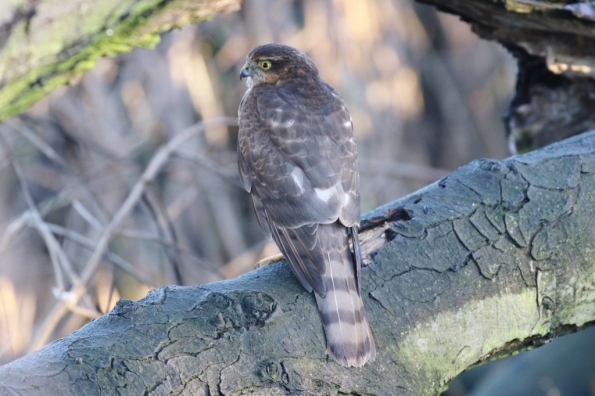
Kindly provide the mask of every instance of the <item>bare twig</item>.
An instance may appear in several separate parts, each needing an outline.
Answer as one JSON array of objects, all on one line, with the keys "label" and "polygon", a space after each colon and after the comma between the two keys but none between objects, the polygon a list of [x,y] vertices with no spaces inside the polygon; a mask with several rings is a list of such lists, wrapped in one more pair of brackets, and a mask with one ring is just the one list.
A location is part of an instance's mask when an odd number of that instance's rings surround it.
[{"label": "bare twig", "polygon": [[[19,181],[23,195],[29,207],[30,217],[29,219],[37,230],[44,241],[48,249],[56,278],[58,298],[64,299],[65,284],[62,271],[67,275],[71,283],[75,284],[81,280],[74,270],[68,257],[49,229],[47,224],[43,219],[31,195],[21,169],[17,161],[13,157],[12,167]],[[94,315],[90,317],[96,317],[99,313],[91,308],[87,309],[80,307],[76,307],[76,303],[72,304],[65,304],[69,310],[73,311],[84,312],[85,316]],[[86,294],[86,289],[81,292],[79,299],[84,296],[86,305],[93,307],[91,301]],[[0,139],[0,143],[7,149],[4,139]]]},{"label": "bare twig", "polygon": [[5,229],[0,242],[0,256],[3,256],[6,251],[11,244],[18,235],[26,228],[31,220],[32,216],[31,211],[27,210],[18,217],[12,221],[10,223]]},{"label": "bare twig", "polygon": [[[63,169],[69,169],[67,162],[49,145],[44,141],[33,131],[29,128],[28,124],[21,122],[20,121],[18,126],[12,125],[12,129],[16,132],[22,134],[23,138],[24,137],[49,159],[59,164]],[[9,121],[8,124],[12,124]]]},{"label": "bare twig", "polygon": [[[81,275],[81,279],[73,285],[70,291],[73,301],[78,301],[85,292],[87,284],[92,278],[103,258],[113,234],[141,199],[147,186],[154,178],[181,144],[205,130],[206,127],[220,125],[237,124],[237,118],[226,117],[196,124],[186,129],[160,148],[154,156],[139,179],[133,187],[125,200],[111,220],[103,229],[96,244],[96,246]],[[69,308],[62,301],[57,301],[52,309],[43,322],[35,335],[29,351],[36,349],[45,344],[59,320],[65,315]]]},{"label": "bare twig", "polygon": [[171,264],[171,268],[174,276],[174,280],[175,284],[182,285],[183,281],[180,269],[180,256],[179,252],[175,247],[177,245],[177,239],[173,225],[167,213],[167,209],[164,209],[162,200],[153,189],[146,189],[143,199],[148,211],[156,224],[157,231],[161,239],[167,242],[174,246],[174,249],[164,249],[165,254]]},{"label": "bare twig", "polygon": [[96,229],[101,229],[102,225],[97,218],[93,216],[93,215],[79,200],[75,199],[72,203],[73,209],[89,224]]},{"label": "bare twig", "polygon": [[221,165],[207,157],[203,155],[195,153],[190,152],[179,148],[176,152],[176,156],[181,158],[192,162],[203,167],[219,177],[226,182],[234,186],[243,190],[243,187],[239,179],[237,172],[227,172],[221,169]]},{"label": "bare twig", "polygon": [[[176,196],[172,203],[170,203],[165,212],[168,218],[173,220],[179,218],[184,212],[194,201],[198,195],[198,190],[191,185]],[[164,220],[159,219],[160,222]]]},{"label": "bare twig", "polygon": [[144,240],[175,249],[181,254],[190,259],[202,268],[207,268],[217,275],[223,280],[225,276],[218,267],[209,261],[203,260],[193,254],[193,252],[186,248],[180,245],[175,245],[171,242],[165,241],[154,234],[137,230],[121,229],[114,232],[114,236],[127,238]]},{"label": "bare twig", "polygon": [[20,167],[12,155],[12,152],[3,137],[0,137],[0,144],[4,147],[5,152],[10,153],[10,157],[12,158],[11,165],[20,184],[23,195],[26,202],[29,207],[30,218],[33,222],[40,235],[46,244],[50,255],[50,260],[53,266],[57,286],[60,291],[65,291],[65,284],[61,267],[72,276],[76,277],[68,259],[53,236],[44,225],[44,222],[30,194],[29,189],[23,175]]},{"label": "bare twig", "polygon": [[[106,258],[121,269],[133,276],[140,281],[152,287],[155,287],[155,283],[147,277],[130,263],[115,253],[108,251],[106,254]],[[58,234],[90,250],[95,249],[95,242],[89,238],[74,231],[55,224],[48,224],[49,229],[55,234]]]}]

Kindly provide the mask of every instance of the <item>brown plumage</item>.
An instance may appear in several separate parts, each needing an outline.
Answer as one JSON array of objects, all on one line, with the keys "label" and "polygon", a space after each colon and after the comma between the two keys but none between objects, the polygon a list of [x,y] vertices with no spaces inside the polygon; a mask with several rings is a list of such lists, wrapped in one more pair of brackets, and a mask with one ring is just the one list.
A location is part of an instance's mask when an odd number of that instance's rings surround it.
[{"label": "brown plumage", "polygon": [[267,237],[273,238],[304,288],[315,293],[327,341],[327,350],[340,363],[346,366],[361,366],[375,357],[375,344],[366,316],[360,292],[361,259],[357,237],[360,213],[357,151],[351,118],[345,104],[333,88],[322,80],[314,63],[303,53],[289,46],[270,44],[257,47],[249,53],[240,77],[248,77],[248,89],[239,107],[240,130],[238,144],[238,159],[240,175],[244,186],[251,193],[258,220]]}]

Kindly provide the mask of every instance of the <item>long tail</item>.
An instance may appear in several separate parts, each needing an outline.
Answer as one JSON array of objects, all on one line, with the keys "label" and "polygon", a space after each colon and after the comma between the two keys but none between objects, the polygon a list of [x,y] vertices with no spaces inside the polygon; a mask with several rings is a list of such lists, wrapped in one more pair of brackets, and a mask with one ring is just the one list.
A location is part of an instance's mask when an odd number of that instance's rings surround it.
[{"label": "long tail", "polygon": [[[358,274],[361,269],[359,254],[352,255],[348,243],[348,237],[345,226],[338,222],[327,225],[319,225],[318,232],[319,241],[326,240],[326,273],[323,278],[325,284],[326,294],[323,298],[316,292],[316,298],[325,331],[327,342],[327,351],[340,363],[346,366],[362,367],[366,362],[373,360],[376,355],[375,342],[367,319],[358,284]],[[357,241],[354,239],[354,250],[356,247]],[[358,238],[355,233],[354,238]]]}]

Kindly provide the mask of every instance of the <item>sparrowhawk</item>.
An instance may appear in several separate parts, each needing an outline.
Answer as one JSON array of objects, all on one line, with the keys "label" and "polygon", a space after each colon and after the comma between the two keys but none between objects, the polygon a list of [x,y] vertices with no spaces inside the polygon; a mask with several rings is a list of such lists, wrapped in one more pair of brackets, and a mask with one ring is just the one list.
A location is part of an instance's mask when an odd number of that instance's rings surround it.
[{"label": "sparrowhawk", "polygon": [[375,343],[366,316],[360,292],[361,260],[358,238],[360,214],[359,179],[356,142],[353,136],[353,124],[346,106],[336,91],[320,77],[317,67],[305,54],[291,47],[277,44],[269,44],[254,48],[248,55],[239,77],[248,77],[248,89],[241,102],[239,110],[238,160],[240,177],[245,188],[251,194],[257,218],[268,239],[273,238],[304,288],[314,292],[327,339],[327,350],[340,363],[346,366],[361,366],[376,356]]}]

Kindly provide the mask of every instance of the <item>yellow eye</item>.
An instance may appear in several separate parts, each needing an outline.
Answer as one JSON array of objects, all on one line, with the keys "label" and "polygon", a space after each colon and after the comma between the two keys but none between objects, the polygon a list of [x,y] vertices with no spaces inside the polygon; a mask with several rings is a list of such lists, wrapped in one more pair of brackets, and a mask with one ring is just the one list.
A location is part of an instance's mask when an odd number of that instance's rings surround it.
[{"label": "yellow eye", "polygon": [[266,60],[261,60],[263,61],[259,61],[258,66],[263,70],[267,70],[271,68],[272,64],[270,61]]}]

